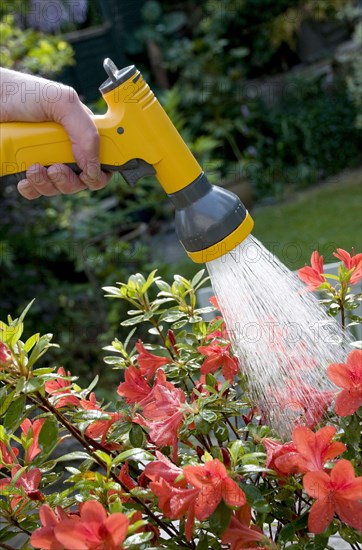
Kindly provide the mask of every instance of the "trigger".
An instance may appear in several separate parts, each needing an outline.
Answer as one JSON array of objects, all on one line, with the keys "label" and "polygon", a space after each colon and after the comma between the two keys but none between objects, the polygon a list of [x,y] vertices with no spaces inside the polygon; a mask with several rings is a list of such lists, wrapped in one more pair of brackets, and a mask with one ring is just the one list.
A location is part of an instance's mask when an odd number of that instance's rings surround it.
[{"label": "trigger", "polygon": [[128,162],[120,167],[119,166],[119,170],[125,180],[129,185],[133,186],[137,181],[143,177],[148,176],[153,176],[156,172],[153,166],[148,163],[142,159],[133,159]]}]

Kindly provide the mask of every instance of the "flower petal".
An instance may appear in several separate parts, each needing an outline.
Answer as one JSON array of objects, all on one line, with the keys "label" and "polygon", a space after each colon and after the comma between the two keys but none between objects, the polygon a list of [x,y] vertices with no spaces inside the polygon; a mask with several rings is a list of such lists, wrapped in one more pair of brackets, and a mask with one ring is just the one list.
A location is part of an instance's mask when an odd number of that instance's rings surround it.
[{"label": "flower petal", "polygon": [[325,472],[319,471],[314,471],[312,472],[308,472],[303,478],[303,485],[305,490],[309,496],[316,499],[325,498],[330,492],[330,480],[329,476]]},{"label": "flower petal", "polygon": [[335,406],[335,410],[338,415],[343,417],[345,416],[349,416],[355,413],[359,408],[362,403],[362,395],[346,390],[342,390],[338,395],[336,399]]},{"label": "flower petal", "polygon": [[310,532],[317,534],[322,533],[328,526],[332,520],[334,515],[334,510],[335,510],[333,501],[327,497],[325,499],[321,499],[315,502],[312,506],[309,514],[308,521],[308,528]]},{"label": "flower petal", "polygon": [[332,364],[328,366],[327,372],[328,376],[333,383],[337,386],[345,389],[349,389],[351,385],[351,379],[350,379],[347,367],[345,364]]},{"label": "flower petal", "polygon": [[226,504],[230,506],[235,506],[240,507],[246,504],[246,498],[244,493],[237,483],[229,477],[223,482],[222,493],[222,497]]},{"label": "flower petal", "polygon": [[362,503],[355,501],[338,499],[336,503],[336,511],[341,520],[355,529],[362,532]]},{"label": "flower petal", "polygon": [[[114,513],[107,518],[103,524],[106,529],[107,533],[113,544],[114,548],[119,548],[120,544],[123,542],[126,537],[128,529],[129,523],[127,516],[122,513]],[[107,541],[109,540],[107,535]]]}]

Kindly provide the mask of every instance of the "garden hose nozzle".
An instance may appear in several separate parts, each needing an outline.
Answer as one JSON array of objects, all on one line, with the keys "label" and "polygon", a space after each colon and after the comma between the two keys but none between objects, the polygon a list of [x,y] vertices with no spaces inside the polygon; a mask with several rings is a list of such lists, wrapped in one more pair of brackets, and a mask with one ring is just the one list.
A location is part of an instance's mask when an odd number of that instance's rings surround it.
[{"label": "garden hose nozzle", "polygon": [[[109,58],[103,63],[108,78],[99,88],[109,108],[105,115],[92,116],[100,136],[100,160],[102,169],[106,171],[119,171],[131,186],[142,177],[154,174],[176,208],[176,229],[178,237],[191,259],[198,263],[214,260],[232,250],[250,234],[253,224],[251,217],[237,196],[221,187],[210,185],[200,166],[188,148],[137,68],[132,65],[119,70]],[[11,122],[0,124],[1,177],[17,176],[19,181],[30,166],[37,163],[47,167],[57,163],[67,164],[77,171],[70,141],[63,127],[55,122]]]}]

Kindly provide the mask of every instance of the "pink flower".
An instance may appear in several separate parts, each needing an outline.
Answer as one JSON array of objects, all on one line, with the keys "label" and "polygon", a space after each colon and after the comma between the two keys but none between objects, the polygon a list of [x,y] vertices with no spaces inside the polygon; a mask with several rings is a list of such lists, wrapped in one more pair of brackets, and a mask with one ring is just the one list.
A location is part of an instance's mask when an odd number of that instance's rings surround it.
[{"label": "pink flower", "polygon": [[138,369],[132,364],[125,372],[125,381],[119,384],[117,392],[120,396],[125,398],[128,404],[140,403],[144,399],[150,395],[151,389],[149,385],[145,380]]},{"label": "pink flower", "polygon": [[172,484],[176,487],[185,487],[187,484],[185,480],[183,479],[176,483],[175,480],[180,477],[183,472],[182,468],[178,467],[160,452],[156,450],[156,456],[158,460],[148,463],[144,471],[144,475],[152,481],[159,481],[161,478]]},{"label": "pink flower", "polygon": [[6,466],[12,465],[16,460],[17,455],[18,457],[19,451],[17,448],[7,447],[4,442],[0,441],[0,469]]},{"label": "pink flower", "polygon": [[12,355],[10,349],[2,342],[0,342],[0,369],[7,366],[12,360]]},{"label": "pink flower", "polygon": [[154,375],[157,370],[162,366],[169,364],[172,360],[168,358],[162,357],[157,356],[153,354],[146,350],[141,340],[137,341],[136,348],[139,354],[137,360],[142,376],[146,377],[146,381],[149,382]]},{"label": "pink flower", "polygon": [[251,518],[251,510],[250,505],[246,504],[234,512],[231,518],[229,526],[222,536],[222,544],[230,544],[230,550],[239,550],[251,547],[256,547],[256,543],[262,541],[265,537],[262,531],[256,526],[250,526]]},{"label": "pink flower", "polygon": [[43,419],[38,419],[33,422],[29,419],[25,419],[20,425],[22,431],[26,436],[30,432],[29,436],[33,438],[32,442],[26,452],[25,457],[25,461],[28,463],[32,462],[32,461],[41,451],[38,440],[41,429],[46,419],[42,418]]},{"label": "pink flower", "polygon": [[222,499],[228,505],[233,507],[242,506],[246,503],[246,498],[244,493],[237,483],[228,476],[227,471],[223,463],[216,459],[207,462],[203,465],[191,466],[187,466],[183,468],[184,476],[187,482],[194,487],[200,490],[195,503],[195,515],[198,520],[202,521],[211,515]]},{"label": "pink flower", "polygon": [[173,486],[161,477],[159,481],[150,483],[150,488],[154,494],[159,498],[158,505],[166,517],[173,519],[179,519],[186,515],[187,517],[185,528],[185,533],[188,540],[192,539],[192,534],[195,517],[195,502],[199,493],[198,489],[194,488],[187,489]]},{"label": "pink flower", "polygon": [[55,401],[55,408],[61,408],[67,406],[79,406],[79,400],[76,396],[72,395],[71,388],[70,390],[71,381],[62,377],[71,376],[71,372],[66,373],[65,369],[62,367],[60,367],[57,372],[59,376],[57,379],[52,380],[45,383],[45,388],[48,393],[54,397]]},{"label": "pink flower", "polygon": [[96,501],[88,501],[79,505],[80,517],[72,517],[61,521],[55,525],[54,530],[55,537],[63,546],[67,550],[119,550],[123,548],[122,544],[126,537],[129,524],[128,518],[122,513],[115,513],[108,516],[106,511],[100,503]]},{"label": "pink flower", "polygon": [[25,493],[25,496],[30,500],[44,501],[44,496],[38,488],[41,480],[41,473],[38,468],[34,468],[26,472],[22,473],[15,483],[12,481],[14,477],[21,468],[19,464],[13,466],[11,473],[11,478],[6,478],[0,479],[0,493],[3,488],[11,486],[12,484],[14,488],[13,496],[11,503],[12,508],[14,508],[24,499],[24,494],[18,494],[21,493]]},{"label": "pink flower", "polygon": [[122,418],[121,414],[117,412],[112,412],[104,411],[97,403],[95,395],[93,391],[89,396],[88,400],[84,399],[80,400],[80,406],[85,410],[91,410],[98,411],[102,414],[107,416],[110,418],[106,419],[96,420],[89,425],[84,433],[90,438],[95,439],[101,438],[101,443],[105,445],[107,434],[111,426]]},{"label": "pink flower", "polygon": [[330,475],[322,471],[309,472],[304,476],[303,481],[304,488],[308,495],[316,499],[310,511],[308,521],[308,527],[310,532],[318,534],[323,532],[328,526],[332,520],[335,513],[337,513],[340,519],[347,524],[356,529],[362,531],[362,484],[362,477],[355,477],[353,466],[348,460],[340,460],[333,468]]},{"label": "pink flower", "polygon": [[295,413],[300,413],[300,418],[294,421],[296,425],[305,425],[312,430],[323,418],[334,397],[335,393],[331,391],[321,391],[317,390],[313,387],[308,385],[301,379],[300,380],[291,382],[279,391],[274,393],[278,406],[283,410],[289,410]]},{"label": "pink flower", "polygon": [[306,427],[300,426],[294,429],[292,437],[294,448],[288,452],[276,458],[275,462],[278,469],[285,474],[301,473],[305,473],[309,471],[318,471],[323,470],[325,462],[333,459],[346,450],[346,445],[340,442],[330,442],[336,433],[336,428],[329,426],[324,427],[314,433]]},{"label": "pink flower", "polygon": [[56,539],[54,529],[62,521],[71,517],[59,506],[57,506],[55,512],[50,508],[49,504],[43,504],[39,511],[39,515],[42,526],[36,530],[35,530],[30,539],[30,543],[36,548],[40,548],[43,550],[64,550],[64,545]]},{"label": "pink flower", "polygon": [[320,256],[318,252],[314,251],[311,256],[311,267],[307,266],[298,270],[298,277],[309,286],[307,290],[311,291],[317,289],[321,284],[325,282],[325,278],[323,276],[324,271],[323,262],[323,256]]},{"label": "pink flower", "polygon": [[348,270],[354,270],[351,276],[350,281],[351,284],[356,284],[362,277],[362,253],[357,254],[352,256],[346,251],[338,247],[337,252],[333,253],[333,255],[342,261]]},{"label": "pink flower", "polygon": [[216,343],[211,343],[210,345],[197,347],[200,354],[207,356],[201,367],[200,371],[202,374],[213,373],[221,367],[224,378],[232,382],[235,376],[240,371],[236,357],[230,357],[230,345],[222,346]]},{"label": "pink flower", "polygon": [[277,459],[288,453],[295,451],[295,447],[291,442],[283,444],[277,441],[270,438],[264,438],[262,441],[267,453],[266,468],[270,468],[280,475],[285,475],[277,466]]},{"label": "pink flower", "polygon": [[362,404],[362,350],[354,350],[348,355],[347,364],[332,364],[328,367],[327,372],[329,377],[336,386],[343,388],[343,390],[338,394],[335,405],[335,411],[340,416],[349,416],[356,412]]},{"label": "pink flower", "polygon": [[178,442],[178,433],[183,421],[185,414],[187,414],[189,409],[184,392],[167,381],[163,371],[159,371],[157,377],[156,382],[148,398],[141,403],[143,407],[142,412],[143,416],[137,415],[135,422],[147,427],[149,430],[149,438],[158,446],[163,446],[172,445],[173,449],[173,458],[175,462],[177,458]]}]

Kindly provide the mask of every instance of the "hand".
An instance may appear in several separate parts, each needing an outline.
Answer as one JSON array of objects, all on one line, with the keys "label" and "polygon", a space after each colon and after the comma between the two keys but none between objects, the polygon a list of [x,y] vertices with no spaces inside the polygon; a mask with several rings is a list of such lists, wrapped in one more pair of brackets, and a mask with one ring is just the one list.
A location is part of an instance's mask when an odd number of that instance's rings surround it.
[{"label": "hand", "polygon": [[[102,189],[107,183],[111,176],[101,171],[99,160],[99,137],[96,126],[90,116],[92,112],[80,101],[78,96],[72,88],[37,77],[3,69],[1,69],[1,81],[14,84],[14,93],[6,96],[6,101],[1,100],[1,121],[18,121],[33,122],[54,121],[62,125],[69,135],[75,160],[82,172],[78,177],[68,166],[56,164],[46,168],[36,163],[27,170],[25,178],[18,183],[18,189],[21,195],[30,200],[43,196],[52,196],[60,194],[72,194],[87,188],[94,190]],[[52,86],[56,92],[56,101],[47,99]]]}]

